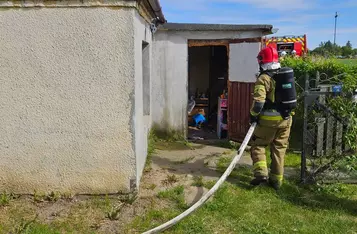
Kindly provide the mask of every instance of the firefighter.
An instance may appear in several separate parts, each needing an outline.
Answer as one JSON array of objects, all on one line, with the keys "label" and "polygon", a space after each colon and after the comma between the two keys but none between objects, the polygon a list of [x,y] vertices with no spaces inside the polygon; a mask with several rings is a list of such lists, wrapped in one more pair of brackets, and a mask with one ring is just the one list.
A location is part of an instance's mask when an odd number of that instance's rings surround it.
[{"label": "firefighter", "polygon": [[298,58],[296,50],[293,50],[291,53],[292,57],[294,58]]},{"label": "firefighter", "polygon": [[280,54],[280,59],[281,61],[285,59],[284,58],[287,56],[287,52],[286,51],[282,51]]},{"label": "firefighter", "polygon": [[[292,119],[291,115],[292,111],[296,106],[296,93],[293,72],[291,68],[281,68],[278,57],[278,53],[276,49],[271,47],[266,47],[260,51],[257,58],[260,68],[260,74],[256,81],[254,89],[253,102],[250,113],[251,123],[257,122],[257,126],[253,135],[251,142],[251,156],[253,163],[254,178],[251,182],[251,185],[256,186],[268,182],[274,188],[278,190],[282,184],[284,169],[284,159],[287,148],[292,123]],[[266,158],[266,148],[270,145],[271,159],[270,176],[269,176]]]},{"label": "firefighter", "polygon": [[291,54],[294,58],[296,55],[296,50],[292,50],[294,51],[291,51]]},{"label": "firefighter", "polygon": [[285,57],[287,54],[287,52],[286,51],[282,51],[281,53],[281,57]]}]

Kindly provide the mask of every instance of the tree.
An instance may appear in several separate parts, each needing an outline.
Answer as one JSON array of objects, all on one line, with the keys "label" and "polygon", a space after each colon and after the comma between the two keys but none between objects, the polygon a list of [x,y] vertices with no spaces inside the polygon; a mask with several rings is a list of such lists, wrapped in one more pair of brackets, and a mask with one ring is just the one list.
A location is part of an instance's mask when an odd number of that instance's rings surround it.
[{"label": "tree", "polygon": [[357,56],[357,48],[355,49],[353,49],[352,55],[355,56]]},{"label": "tree", "polygon": [[354,50],[350,41],[347,42],[346,45],[341,47],[341,46],[333,44],[330,40],[326,42],[321,42],[317,48],[312,51],[312,55],[313,54],[321,55],[327,57],[332,56],[336,56],[340,55],[348,57],[353,55],[357,53],[356,49]]},{"label": "tree", "polygon": [[353,51],[352,48],[346,45],[345,47],[344,45],[341,49],[341,52],[342,56],[351,56]]},{"label": "tree", "polygon": [[330,51],[333,49],[333,45],[331,41],[330,40],[328,41],[324,44],[324,48]]},{"label": "tree", "polygon": [[346,47],[350,48],[352,50],[353,47],[352,46],[351,42],[349,40],[346,44]]}]

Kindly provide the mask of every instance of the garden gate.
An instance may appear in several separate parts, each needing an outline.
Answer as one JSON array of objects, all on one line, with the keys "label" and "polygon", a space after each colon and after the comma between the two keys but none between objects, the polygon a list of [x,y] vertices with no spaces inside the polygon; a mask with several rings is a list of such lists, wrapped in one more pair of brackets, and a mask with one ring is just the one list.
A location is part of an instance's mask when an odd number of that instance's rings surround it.
[{"label": "garden gate", "polygon": [[321,180],[328,182],[334,181],[347,182],[352,182],[357,178],[357,174],[349,166],[349,162],[354,157],[344,140],[344,133],[349,124],[334,112],[329,106],[329,101],[342,94],[342,84],[338,83],[338,77],[329,78],[324,74],[317,73],[314,79],[306,75],[305,80],[305,88],[302,96],[303,100],[303,132],[301,170],[301,181],[305,183]]}]

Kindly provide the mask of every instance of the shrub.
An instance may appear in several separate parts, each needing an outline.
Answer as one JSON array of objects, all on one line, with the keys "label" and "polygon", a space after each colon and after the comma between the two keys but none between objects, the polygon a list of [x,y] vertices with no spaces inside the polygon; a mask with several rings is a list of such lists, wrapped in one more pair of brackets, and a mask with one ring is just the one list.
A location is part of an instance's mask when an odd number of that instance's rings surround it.
[{"label": "shrub", "polygon": [[[351,97],[353,92],[357,87],[357,65],[340,63],[335,59],[327,59],[320,57],[313,57],[309,56],[301,59],[287,58],[282,62],[282,66],[290,67],[294,69],[296,79],[298,96],[301,97],[305,87],[305,75],[308,74],[310,78],[315,79],[318,71],[320,74],[321,80],[329,79],[329,83],[335,84],[340,83],[343,85],[343,91],[341,96],[329,99],[329,106],[334,112],[345,120],[349,125],[347,131],[344,135],[345,141],[351,149],[356,149],[357,137],[357,106],[352,101]],[[295,118],[295,122],[300,127],[292,130],[300,132],[294,137],[301,137],[301,122],[303,118],[303,99],[299,98],[298,103],[297,114]]]}]

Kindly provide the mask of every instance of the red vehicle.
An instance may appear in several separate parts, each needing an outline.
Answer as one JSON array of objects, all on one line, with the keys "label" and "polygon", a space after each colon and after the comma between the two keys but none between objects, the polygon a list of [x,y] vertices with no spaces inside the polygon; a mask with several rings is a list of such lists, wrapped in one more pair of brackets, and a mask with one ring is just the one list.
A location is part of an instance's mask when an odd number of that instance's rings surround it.
[{"label": "red vehicle", "polygon": [[279,54],[284,51],[288,54],[290,54],[294,50],[296,51],[296,55],[300,57],[305,55],[307,52],[307,44],[306,35],[302,35],[304,36],[288,36],[274,37],[264,38],[263,41],[263,47],[268,46],[270,46],[276,48],[279,53]]}]

